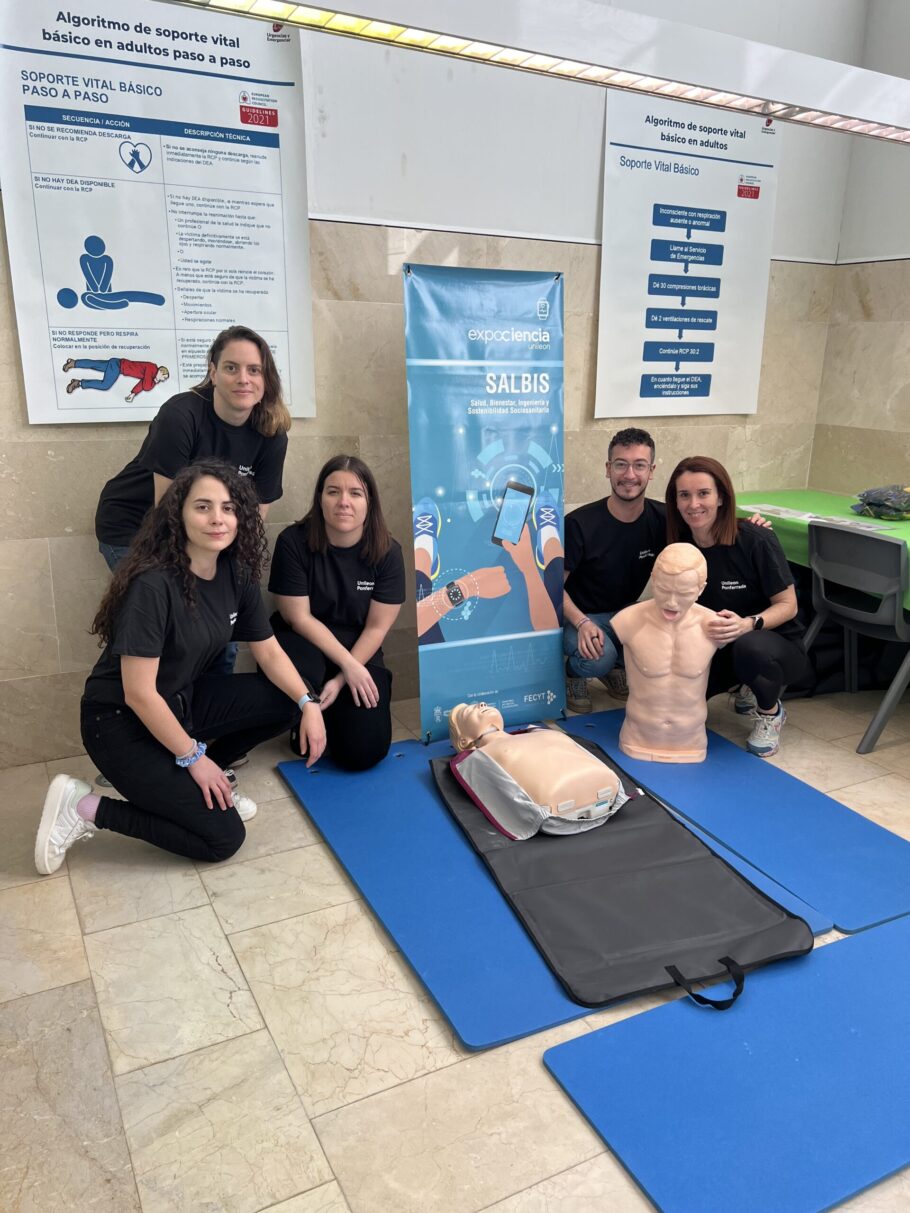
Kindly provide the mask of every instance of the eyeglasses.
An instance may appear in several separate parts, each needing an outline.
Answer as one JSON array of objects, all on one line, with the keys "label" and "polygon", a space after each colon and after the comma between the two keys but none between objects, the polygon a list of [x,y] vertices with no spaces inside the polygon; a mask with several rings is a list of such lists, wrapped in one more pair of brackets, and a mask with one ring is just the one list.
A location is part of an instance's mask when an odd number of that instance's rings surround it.
[{"label": "eyeglasses", "polygon": [[638,460],[630,464],[628,461],[621,459],[609,460],[610,467],[619,475],[625,474],[630,468],[638,475],[643,475],[650,471],[653,465],[644,460]]}]

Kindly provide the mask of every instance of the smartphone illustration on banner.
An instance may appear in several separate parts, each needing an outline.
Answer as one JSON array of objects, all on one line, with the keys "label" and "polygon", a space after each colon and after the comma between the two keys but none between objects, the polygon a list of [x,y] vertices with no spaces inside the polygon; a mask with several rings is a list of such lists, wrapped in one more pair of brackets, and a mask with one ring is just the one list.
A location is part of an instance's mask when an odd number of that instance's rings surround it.
[{"label": "smartphone illustration on banner", "polygon": [[504,540],[513,544],[518,542],[528,514],[533,496],[533,488],[511,480],[507,484],[503,494],[492,537],[494,543],[501,546]]}]

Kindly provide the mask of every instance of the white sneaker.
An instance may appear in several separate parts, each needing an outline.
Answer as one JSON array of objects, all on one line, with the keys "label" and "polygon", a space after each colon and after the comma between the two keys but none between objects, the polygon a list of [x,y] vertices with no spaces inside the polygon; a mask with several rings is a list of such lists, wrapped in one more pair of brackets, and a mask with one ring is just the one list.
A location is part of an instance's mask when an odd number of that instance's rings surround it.
[{"label": "white sneaker", "polygon": [[59,869],[70,846],[84,838],[91,838],[97,830],[94,824],[86,821],[77,814],[76,806],[81,798],[91,792],[91,788],[87,783],[60,773],[52,780],[46,796],[35,845],[35,864],[39,874],[52,874]]},{"label": "white sneaker", "polygon": [[581,714],[591,713],[593,706],[588,692],[586,679],[567,676],[566,681],[566,700],[567,706],[571,711]]},{"label": "white sneaker", "polygon": [[752,691],[747,685],[743,684],[733,689],[730,693],[730,705],[735,714],[747,716],[755,714],[758,708],[756,697]]},{"label": "white sneaker", "polygon": [[629,695],[629,690],[624,667],[615,666],[612,671],[600,680],[607,690],[614,698],[621,699],[627,699]]},{"label": "white sneaker", "polygon": [[258,805],[251,798],[239,793],[238,782],[233,768],[223,771],[232,788],[232,800],[239,817],[245,822],[254,817],[258,811]]},{"label": "white sneaker", "polygon": [[782,727],[786,720],[786,713],[783,705],[779,701],[777,712],[773,715],[769,715],[756,711],[753,720],[753,727],[746,744],[749,751],[754,754],[761,757],[770,757],[777,753],[780,747],[780,735]]}]

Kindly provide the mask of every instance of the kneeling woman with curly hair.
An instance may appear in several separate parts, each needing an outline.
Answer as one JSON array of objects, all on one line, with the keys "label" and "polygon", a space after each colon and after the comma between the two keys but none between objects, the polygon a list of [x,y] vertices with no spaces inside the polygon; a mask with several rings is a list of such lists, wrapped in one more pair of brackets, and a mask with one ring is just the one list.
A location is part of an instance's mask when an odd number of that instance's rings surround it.
[{"label": "kneeling woman with curly hair", "polygon": [[[257,811],[251,800],[235,796],[225,770],[240,754],[298,724],[311,766],[325,749],[325,731],[320,708],[272,634],[258,585],[267,549],[257,498],[248,481],[222,460],[207,459],[180,470],[157,506],[150,511],[102,601],[92,629],[106,646],[86,683],[81,716],[82,737],[88,754],[125,801],[93,795],[87,783],[59,774],[48,789],[34,854],[39,873],[55,872],[72,843],[99,830],[113,830],[195,860],[216,861],[233,856],[246,837],[243,822]],[[259,667],[259,673],[230,675],[207,672],[213,659],[231,639],[247,641]]]}]

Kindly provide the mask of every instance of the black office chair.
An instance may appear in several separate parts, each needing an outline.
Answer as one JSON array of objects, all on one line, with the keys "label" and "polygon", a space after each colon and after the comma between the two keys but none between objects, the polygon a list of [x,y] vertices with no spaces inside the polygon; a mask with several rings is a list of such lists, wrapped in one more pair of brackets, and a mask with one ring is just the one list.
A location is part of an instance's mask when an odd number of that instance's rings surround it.
[{"label": "black office chair", "polygon": [[[846,688],[852,692],[858,690],[857,634],[910,645],[910,614],[903,610],[903,600],[908,588],[908,547],[903,539],[819,522],[809,522],[809,562],[812,573],[812,594],[815,617],[806,633],[804,644],[807,651],[828,618],[842,624],[844,631]],[[910,653],[910,648],[856,750],[860,754],[870,753],[910,681]]]}]

